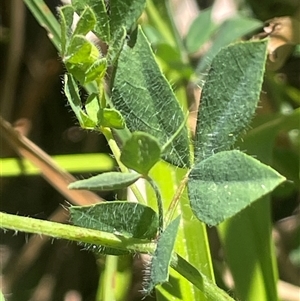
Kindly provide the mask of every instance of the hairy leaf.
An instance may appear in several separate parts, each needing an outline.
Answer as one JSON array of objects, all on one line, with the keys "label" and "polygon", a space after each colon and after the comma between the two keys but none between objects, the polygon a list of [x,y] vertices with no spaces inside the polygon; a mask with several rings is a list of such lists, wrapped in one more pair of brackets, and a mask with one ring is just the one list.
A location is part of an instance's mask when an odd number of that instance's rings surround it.
[{"label": "hairy leaf", "polygon": [[64,57],[69,41],[68,41],[71,36],[74,11],[74,9],[71,5],[67,5],[60,8],[59,9],[60,16],[61,36],[61,53],[62,57]]},{"label": "hairy leaf", "polygon": [[96,18],[94,13],[89,6],[88,7],[87,5],[80,16],[79,20],[78,20],[73,34],[76,35],[85,35],[92,30],[93,30],[96,23]]},{"label": "hairy leaf", "polygon": [[99,59],[98,59],[86,70],[85,75],[83,82],[85,84],[86,84],[93,81],[93,80],[97,80],[99,82],[104,76],[106,71],[107,63],[105,58],[101,58]]},{"label": "hairy leaf", "polygon": [[120,159],[124,165],[146,176],[150,170],[160,159],[161,153],[161,149],[158,140],[150,135],[146,133],[142,132],[134,132],[131,137],[125,143],[121,155]]},{"label": "hairy leaf", "polygon": [[91,8],[94,13],[96,19],[96,23],[93,30],[99,39],[105,42],[109,42],[110,38],[110,31],[109,18],[107,12],[106,6],[104,0],[84,0],[86,1],[78,0],[72,0],[72,4],[75,8],[77,13],[81,14],[87,5]]},{"label": "hairy leaf", "polygon": [[120,236],[151,240],[156,237],[158,226],[158,218],[156,212],[151,208],[142,204],[124,201],[114,201],[110,202],[105,202],[90,206],[74,206],[70,207],[71,220],[74,225],[107,232],[113,233]]},{"label": "hairy leaf", "polygon": [[115,0],[110,2],[110,19],[111,33],[112,35],[120,29],[118,28],[125,27],[127,32],[130,30],[142,13],[145,7],[146,0]]},{"label": "hairy leaf", "polygon": [[201,94],[200,106],[198,111],[195,147],[195,161],[198,162],[218,152],[230,149],[240,134],[247,126],[253,117],[259,97],[263,78],[266,55],[267,40],[256,42],[247,42],[234,44],[222,49],[214,59]]},{"label": "hairy leaf", "polygon": [[213,226],[236,214],[256,200],[270,192],[278,185],[286,179],[270,167],[263,164],[257,160],[239,151],[238,150],[221,152],[205,160],[198,163],[193,167],[189,176],[188,187],[188,191],[192,210],[198,219],[209,225]]},{"label": "hairy leaf", "polygon": [[87,63],[91,64],[95,62],[99,57],[100,55],[99,51],[96,46],[87,40],[84,36],[80,35],[75,35],[70,42],[70,45],[68,49],[67,57],[65,58],[65,62],[71,63],[74,64],[79,64],[81,65]]},{"label": "hairy leaf", "polygon": [[[119,57],[118,64],[112,89],[112,101],[114,105],[123,115],[130,130],[147,132],[158,139],[161,145],[164,145],[173,135],[184,121],[184,116],[182,111],[168,82],[161,72],[155,60],[154,55],[147,40],[142,31],[138,28],[136,40],[132,36],[130,41],[125,45]],[[163,155],[163,159],[179,167],[186,167],[190,165],[189,150],[189,144],[187,128],[185,127],[174,140],[169,151]]]},{"label": "hairy leaf", "polygon": [[70,74],[65,74],[64,81],[64,91],[69,103],[77,118],[81,127],[90,129],[94,129],[97,124],[97,123],[88,116],[82,109],[82,105],[79,93],[79,90],[77,85],[72,75]]},{"label": "hairy leaf", "polygon": [[108,172],[82,180],[79,180],[68,185],[68,189],[80,189],[95,190],[104,191],[115,190],[125,188],[129,186],[135,182],[140,178],[140,175],[135,173]]},{"label": "hairy leaf", "polygon": [[155,286],[163,283],[168,280],[169,272],[169,267],[175,243],[177,233],[180,222],[180,216],[172,221],[161,235],[158,240],[156,249],[151,262],[149,274],[149,279],[146,279],[146,285],[143,289],[146,295],[149,295],[155,287]]}]

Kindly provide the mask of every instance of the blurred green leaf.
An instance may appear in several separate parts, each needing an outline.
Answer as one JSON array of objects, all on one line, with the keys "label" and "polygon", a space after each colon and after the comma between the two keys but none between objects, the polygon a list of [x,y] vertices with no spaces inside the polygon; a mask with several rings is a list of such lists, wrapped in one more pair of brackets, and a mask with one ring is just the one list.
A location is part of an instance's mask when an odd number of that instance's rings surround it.
[{"label": "blurred green leaf", "polygon": [[[120,55],[112,89],[112,101],[115,107],[121,112],[125,119],[128,127],[132,131],[143,131],[148,133],[157,138],[162,145],[168,141],[184,121],[184,116],[182,111],[169,84],[159,69],[156,62],[148,41],[141,30],[139,28],[135,42],[133,36],[124,47]],[[163,159],[173,164],[182,167],[190,166],[189,149],[189,142],[187,130],[185,127],[172,144],[171,151],[163,155]]]},{"label": "blurred green leaf", "polygon": [[216,225],[236,214],[256,200],[270,192],[286,179],[270,167],[263,164],[249,156],[236,150],[220,152],[197,164],[193,167],[189,176],[188,188],[191,206],[194,213],[198,219],[211,226]]},{"label": "blurred green leaf", "polygon": [[218,26],[213,21],[211,18],[212,9],[210,8],[200,12],[196,19],[193,22],[190,27],[186,36],[185,41],[186,48],[189,53],[192,53],[198,50],[211,36]]},{"label": "blurred green leaf", "polygon": [[131,137],[125,143],[123,147],[120,159],[124,165],[140,173],[140,174],[147,175],[151,168],[160,160],[161,154],[161,149],[158,140],[150,135],[146,133],[142,132],[134,132]]},{"label": "blurred green leaf", "polygon": [[56,18],[44,1],[40,0],[24,0],[24,2],[32,13],[38,22],[41,26],[42,27],[46,29],[49,38],[58,51],[61,51],[60,46],[61,48],[61,29],[57,19]]},{"label": "blurred green leaf", "polygon": [[[179,50],[168,44],[159,42],[155,47],[155,55],[159,60],[158,62],[162,68],[167,77],[168,76],[168,72],[172,74],[172,79],[168,78],[168,80],[172,82],[172,80],[181,81],[185,80],[185,79],[189,80],[194,73],[192,67],[188,64],[183,62],[180,54]],[[176,78],[175,76],[176,73]]]},{"label": "blurred green leaf", "polygon": [[2,293],[2,291],[0,291],[0,301],[5,301],[5,299]]},{"label": "blurred green leaf", "polygon": [[252,129],[243,136],[243,142],[240,146],[248,150],[253,148],[256,144],[255,150],[260,152],[262,156],[261,158],[268,163],[265,159],[270,160],[274,156],[272,166],[288,179],[294,182],[297,187],[299,183],[299,165],[293,163],[299,161],[299,146],[288,143],[288,146],[275,147],[275,140],[279,133],[287,133],[292,130],[299,130],[300,110],[299,108],[290,113],[285,115],[281,114],[272,114],[257,116],[254,123],[252,123]]},{"label": "blurred green leaf", "polygon": [[230,149],[238,137],[250,122],[254,114],[259,98],[263,78],[266,55],[267,40],[256,42],[244,42],[234,44],[222,49],[216,56],[213,61],[201,94],[200,106],[198,111],[195,144],[195,160],[198,162],[218,152]]},{"label": "blurred green leaf", "polygon": [[245,35],[263,26],[262,22],[256,19],[247,18],[242,16],[237,15],[237,16],[227,20],[219,26],[219,29],[214,39],[211,47],[201,60],[197,68],[196,73],[198,74],[204,72],[208,65],[217,54],[222,47],[226,46],[235,41],[239,39]]},{"label": "blurred green leaf", "polygon": [[[108,154],[96,153],[98,154],[90,153],[88,154],[77,154],[61,155],[53,156],[52,159],[62,168],[70,172],[78,173],[87,172],[100,172],[109,171],[113,169],[115,165],[113,160]],[[0,161],[0,171],[1,177],[17,176],[22,175],[35,175],[40,174],[40,170],[36,167],[29,161],[25,159],[9,158],[2,158]]]},{"label": "blurred green leaf", "polygon": [[225,221],[218,226],[218,231],[226,256],[226,260],[232,274],[235,284],[235,295],[237,300],[243,300],[278,301],[277,291],[278,289],[278,275],[276,263],[276,258],[272,236],[272,224],[270,218],[271,214],[270,209],[270,201],[267,195],[242,211],[237,215]]},{"label": "blurred green leaf", "polygon": [[125,188],[129,186],[135,182],[140,178],[140,175],[135,173],[108,172],[82,180],[79,180],[68,185],[68,189],[82,189],[93,190],[104,191],[115,190]]},{"label": "blurred green leaf", "polygon": [[160,236],[157,242],[157,246],[150,265],[149,270],[150,268],[149,274],[150,273],[148,281],[143,289],[144,293],[147,295],[149,295],[155,287],[155,286],[163,283],[168,281],[169,271],[169,267],[177,234],[178,229],[180,222],[180,216],[179,216],[171,222],[166,228],[164,232]]}]

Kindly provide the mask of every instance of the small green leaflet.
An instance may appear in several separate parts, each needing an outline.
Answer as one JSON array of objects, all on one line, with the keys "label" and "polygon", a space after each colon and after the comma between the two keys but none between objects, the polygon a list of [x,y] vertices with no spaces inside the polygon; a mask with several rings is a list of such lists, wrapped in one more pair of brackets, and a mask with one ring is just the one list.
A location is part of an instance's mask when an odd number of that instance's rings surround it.
[{"label": "small green leaflet", "polygon": [[156,249],[151,262],[149,269],[150,269],[149,273],[149,279],[145,279],[146,284],[143,290],[146,295],[149,295],[155,287],[155,286],[163,283],[168,281],[169,272],[169,268],[177,234],[178,229],[180,222],[181,216],[179,216],[172,221],[161,235],[158,240]]},{"label": "small green leaflet", "polygon": [[103,191],[116,190],[128,187],[139,179],[141,175],[134,173],[109,172],[108,172],[86,179],[77,181],[69,184],[68,189],[81,189],[94,190]]},{"label": "small green leaflet", "polygon": [[161,149],[158,140],[154,137],[146,133],[142,132],[134,132],[130,138],[125,142],[121,155],[120,159],[124,165],[140,173],[140,174],[147,175],[151,168],[160,160],[161,154]]}]

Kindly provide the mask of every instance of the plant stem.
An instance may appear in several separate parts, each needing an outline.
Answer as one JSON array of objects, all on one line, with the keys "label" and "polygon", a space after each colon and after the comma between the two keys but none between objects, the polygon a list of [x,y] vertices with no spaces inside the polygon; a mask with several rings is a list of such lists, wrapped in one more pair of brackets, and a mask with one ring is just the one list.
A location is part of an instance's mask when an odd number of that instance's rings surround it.
[{"label": "plant stem", "polygon": [[[104,135],[111,149],[117,163],[120,169],[123,173],[125,173],[129,172],[128,168],[120,161],[121,152],[113,136],[110,128],[104,127],[100,129],[102,130],[101,131]],[[130,187],[130,188],[134,194],[139,203],[145,204],[147,203],[144,198],[137,186],[133,183]]]},{"label": "plant stem", "polygon": [[162,198],[159,188],[153,179],[149,176],[145,177],[145,178],[149,183],[153,189],[155,193],[157,202],[158,213],[159,225],[159,234],[161,234],[163,232],[164,226],[163,209],[163,205]]},{"label": "plant stem", "polygon": [[119,237],[114,234],[106,232],[69,225],[27,217],[19,216],[0,212],[0,228],[36,234],[41,235],[46,235],[55,238],[67,239],[69,240],[91,244],[99,245],[122,250],[126,250],[134,252],[149,253],[154,252],[155,244],[148,241],[134,238],[129,238]]},{"label": "plant stem", "polygon": [[115,279],[117,270],[118,260],[118,256],[108,255],[105,258],[105,267],[103,272],[102,273],[101,277],[103,278],[101,282],[101,299],[98,300],[104,301],[108,301],[115,300]]},{"label": "plant stem", "polygon": [[[117,249],[150,254],[154,254],[156,246],[156,244],[148,241],[143,241],[139,239],[123,237],[119,237],[111,233],[64,224],[15,215],[0,212],[0,228],[14,230],[41,235],[46,235],[51,237],[92,244],[115,248]],[[192,283],[206,295],[208,301],[232,301],[234,300],[188,262],[177,254],[175,252],[171,261],[171,267]]]},{"label": "plant stem", "polygon": [[216,285],[207,277],[193,266],[187,261],[178,254],[174,253],[171,260],[171,267],[184,277],[187,279],[203,292],[206,297],[206,301],[234,301],[234,299],[229,296],[226,292],[221,289]]},{"label": "plant stem", "polygon": [[162,2],[161,4],[162,8],[160,11],[152,1],[153,0],[148,0],[147,3],[146,10],[147,14],[154,25],[154,26],[159,32],[163,37],[165,42],[169,44],[176,49],[180,50],[181,57],[183,62],[186,63],[188,62],[188,58],[183,44],[173,19],[170,12],[171,11],[169,1],[165,0],[161,0]]}]

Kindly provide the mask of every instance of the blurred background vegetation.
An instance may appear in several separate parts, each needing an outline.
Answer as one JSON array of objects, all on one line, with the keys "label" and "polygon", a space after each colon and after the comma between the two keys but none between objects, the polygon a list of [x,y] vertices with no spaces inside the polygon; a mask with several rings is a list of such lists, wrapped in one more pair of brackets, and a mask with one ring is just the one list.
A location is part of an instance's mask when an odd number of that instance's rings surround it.
[{"label": "blurred background vegetation", "polygon": [[[59,156],[60,164],[80,178],[114,168],[114,163],[110,156],[75,158],[72,154],[109,154],[109,149],[104,138],[98,133],[84,131],[80,129],[62,91],[62,77],[64,69],[55,49],[49,40],[44,29],[40,27],[32,15],[25,6],[22,0],[0,0],[0,115],[20,132],[51,156]],[[296,127],[285,122],[281,117],[290,114],[300,107],[300,35],[296,46],[272,36],[272,41],[278,57],[270,60],[261,98],[261,104],[253,124],[253,137],[245,137],[245,144],[240,147],[249,150],[253,144],[264,144],[266,136],[255,136],[255,128],[265,124],[273,129],[266,131],[265,135],[274,134],[276,138],[269,163],[290,181],[279,187],[272,195],[273,234],[276,246],[279,271],[281,281],[279,290],[283,300],[299,300],[300,267],[299,170],[299,119]],[[83,251],[81,247],[73,243],[60,240],[37,239],[22,233],[15,234],[9,231],[1,232],[0,253],[2,276],[2,286],[8,300],[31,300],[39,301],[62,300],[95,300],[102,263],[92,253]],[[20,159],[17,149],[11,142],[13,138],[3,134],[3,128],[0,132],[0,146],[1,158],[17,158],[13,161],[1,161],[0,209],[5,212],[45,219],[55,219],[66,223],[69,217],[63,208],[66,198],[55,189],[34,170],[28,175],[27,163]],[[185,0],[180,1],[172,0],[171,4],[179,34],[184,38],[193,20],[201,11],[214,5],[217,18],[223,19],[232,16],[238,11],[242,15],[264,22],[275,17],[292,16],[300,22],[300,5],[298,0],[215,0]],[[145,30],[152,43],[162,67],[175,89],[183,88],[193,114],[200,91],[198,85],[202,80],[203,72],[197,73],[197,67],[213,42],[213,36],[200,50],[188,54],[184,64],[170,64],[169,58],[175,56],[172,49],[159,47],[160,41],[151,24],[151,18],[146,15],[141,18]],[[127,300],[140,300],[141,270],[142,262],[135,258],[131,264],[133,273]],[[209,229],[212,252],[216,267],[222,265],[223,256],[214,229]],[[47,0],[47,4],[56,16],[56,6],[62,5],[58,0]],[[220,285],[226,288],[231,287],[230,280],[223,275],[218,281]],[[103,194],[100,196],[108,200],[115,198],[115,194]],[[263,25],[257,31],[247,36],[264,33]],[[274,130],[272,122],[280,125]],[[160,1],[151,1],[154,6]],[[278,58],[284,58],[277,65]],[[300,31],[293,29],[298,36]]]}]

